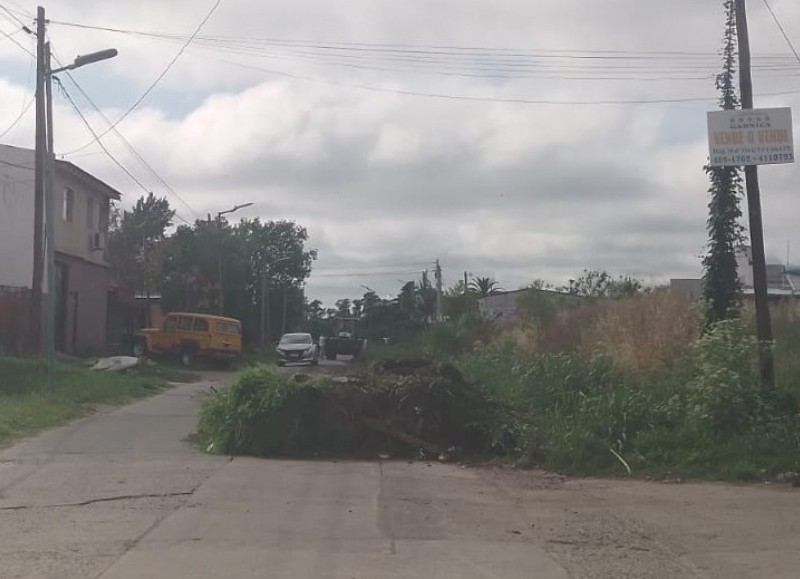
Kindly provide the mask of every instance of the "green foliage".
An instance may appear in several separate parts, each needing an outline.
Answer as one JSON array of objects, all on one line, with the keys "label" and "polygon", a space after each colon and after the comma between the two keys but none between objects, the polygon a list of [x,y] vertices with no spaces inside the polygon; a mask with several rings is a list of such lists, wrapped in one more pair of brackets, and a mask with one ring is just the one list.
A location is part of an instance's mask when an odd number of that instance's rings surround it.
[{"label": "green foliage", "polygon": [[487,297],[496,293],[502,291],[497,282],[497,281],[490,277],[476,277],[469,283],[469,289],[476,294],[479,298]]},{"label": "green foliage", "polygon": [[[743,229],[739,222],[741,217],[740,200],[742,196],[742,181],[740,167],[714,167],[706,166],[705,170],[710,180],[707,227],[708,237],[708,251],[703,260],[704,274],[704,298],[707,303],[706,326],[736,316],[740,305],[741,285],[738,276],[736,256],[736,247],[744,242]],[[721,109],[730,110],[738,108],[739,102],[735,81],[737,50],[737,39],[735,5],[733,0],[724,0],[726,21],[723,45],[723,69],[716,79],[716,85],[720,96],[719,102]]]},{"label": "green foliage", "polygon": [[56,368],[55,384],[52,390],[46,390],[46,367],[42,361],[0,357],[0,443],[37,433],[45,429],[61,425],[88,412],[97,404],[120,404],[132,399],[155,394],[170,380],[186,377],[159,366],[135,368],[124,372],[96,372],[76,364],[58,364]]},{"label": "green foliage", "polygon": [[455,321],[468,316],[472,316],[476,314],[478,309],[477,295],[464,286],[463,280],[444,292],[443,299],[443,313],[446,319]]},{"label": "green foliage", "polygon": [[319,452],[340,450],[351,434],[341,423],[328,419],[329,408],[318,384],[312,381],[299,381],[287,376],[277,374],[264,365],[242,371],[235,383],[204,402],[202,406],[195,441],[210,453],[258,456],[302,456]]},{"label": "green foliage", "polygon": [[157,198],[150,192],[146,197],[140,197],[130,211],[119,212],[115,211],[110,227],[107,252],[108,259],[118,280],[127,285],[128,288],[144,292],[156,288],[162,272],[163,255],[161,250],[166,231],[171,226],[175,214],[166,198]]},{"label": "green foliage", "polygon": [[528,323],[539,327],[547,325],[554,320],[560,308],[564,306],[562,296],[556,292],[552,292],[532,287],[527,291],[521,293],[517,299],[517,306],[520,317]]},{"label": "green foliage", "polygon": [[697,370],[695,378],[690,384],[687,399],[689,417],[706,424],[717,433],[726,434],[749,429],[767,409],[758,385],[756,353],[757,340],[747,332],[747,328],[740,319],[720,321],[695,343],[694,357]]},{"label": "green foliage", "polygon": [[181,226],[163,243],[164,265],[160,287],[163,306],[168,310],[209,311],[216,313],[220,310],[220,265],[222,269],[224,314],[243,320],[245,337],[249,343],[256,342],[260,332],[259,324],[262,296],[266,294],[270,336],[278,336],[284,329],[284,310],[286,319],[286,331],[296,329],[305,318],[305,305],[302,286],[310,271],[317,252],[304,248],[308,238],[307,230],[289,221],[277,221],[243,220],[233,227],[224,220],[217,221],[197,221],[193,227]]},{"label": "green foliage", "polygon": [[541,355],[527,358],[515,352],[512,344],[504,344],[470,353],[460,363],[467,377],[485,384],[496,399],[522,411],[523,420],[518,430],[525,434],[519,448],[521,461],[571,473],[584,474],[625,473],[624,467],[611,450],[623,456],[635,474],[670,473],[718,478],[751,479],[798,469],[800,454],[800,430],[798,396],[790,391],[766,394],[757,389],[754,354],[756,345],[741,321],[720,323],[697,342],[689,354],[658,372],[635,374],[616,367],[609,357],[596,355],[590,358],[563,354]]},{"label": "green foliage", "polygon": [[219,454],[238,454],[259,455],[269,450],[269,445],[282,438],[279,432],[271,432],[279,422],[278,412],[282,409],[284,401],[299,387],[297,383],[276,374],[265,366],[257,366],[243,371],[235,383],[204,403],[201,410],[197,433],[199,441],[211,452]]},{"label": "green foliage", "polygon": [[570,279],[567,286],[560,288],[562,291],[571,295],[586,297],[605,297],[618,299],[637,295],[643,293],[645,288],[642,282],[630,276],[620,276],[616,278],[604,271],[592,270],[583,270],[582,275],[575,279]]}]

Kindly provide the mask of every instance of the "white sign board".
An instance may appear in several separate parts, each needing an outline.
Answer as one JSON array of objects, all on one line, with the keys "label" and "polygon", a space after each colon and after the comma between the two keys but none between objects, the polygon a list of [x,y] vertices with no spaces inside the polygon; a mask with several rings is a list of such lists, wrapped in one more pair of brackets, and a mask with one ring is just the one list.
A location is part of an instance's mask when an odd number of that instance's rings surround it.
[{"label": "white sign board", "polygon": [[738,166],[794,163],[794,149],[792,115],[791,108],[774,108],[772,109],[730,110],[717,111],[708,113],[708,125],[710,160],[711,166]]}]

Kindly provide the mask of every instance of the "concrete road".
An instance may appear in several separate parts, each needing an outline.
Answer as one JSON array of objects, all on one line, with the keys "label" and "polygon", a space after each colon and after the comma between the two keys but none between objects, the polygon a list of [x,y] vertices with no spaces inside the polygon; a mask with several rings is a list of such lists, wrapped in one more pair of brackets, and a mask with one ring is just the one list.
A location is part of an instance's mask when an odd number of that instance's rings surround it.
[{"label": "concrete road", "polygon": [[0,578],[62,579],[301,578],[351,579],[442,578],[649,578],[795,579],[800,568],[800,503],[798,491],[787,486],[755,485],[669,484],[622,480],[569,479],[548,473],[462,468],[452,465],[394,462],[275,461],[207,456],[191,448],[183,439],[195,428],[197,407],[214,383],[220,388],[231,376],[211,373],[205,383],[179,386],[154,398],[89,418],[0,452]]},{"label": "concrete road", "polygon": [[271,461],[207,456],[191,448],[183,439],[195,428],[197,407],[213,383],[220,388],[228,377],[219,373],[203,383],[179,386],[154,398],[84,420],[7,449],[0,456],[0,578],[68,579],[225,578],[441,578],[516,577],[567,578],[566,572],[527,534],[516,534],[525,527],[513,502],[488,489],[478,475],[466,469],[435,464]]}]

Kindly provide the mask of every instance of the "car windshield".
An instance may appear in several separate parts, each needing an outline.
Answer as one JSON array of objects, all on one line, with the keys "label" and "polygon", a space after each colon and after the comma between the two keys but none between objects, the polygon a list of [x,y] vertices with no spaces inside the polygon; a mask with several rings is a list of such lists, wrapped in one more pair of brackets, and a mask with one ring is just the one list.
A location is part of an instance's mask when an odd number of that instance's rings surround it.
[{"label": "car windshield", "polygon": [[298,344],[310,344],[312,341],[309,335],[304,334],[296,335],[284,335],[281,339],[280,343],[284,345],[291,344],[291,345]]}]

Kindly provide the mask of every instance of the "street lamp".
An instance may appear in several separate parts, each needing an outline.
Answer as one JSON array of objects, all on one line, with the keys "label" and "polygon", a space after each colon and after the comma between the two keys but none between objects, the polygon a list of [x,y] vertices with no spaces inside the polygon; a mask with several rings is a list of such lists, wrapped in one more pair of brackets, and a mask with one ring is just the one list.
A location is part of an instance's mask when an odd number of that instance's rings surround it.
[{"label": "street lamp", "polygon": [[118,53],[116,49],[108,49],[76,57],[72,64],[56,69],[52,69],[50,43],[44,40],[44,9],[39,7],[37,27],[39,62],[41,66],[37,68],[37,88],[44,85],[44,96],[41,90],[37,90],[37,125],[45,130],[37,129],[36,140],[36,171],[43,185],[45,212],[45,239],[47,282],[48,289],[46,318],[47,322],[46,343],[46,358],[48,370],[48,386],[52,388],[54,376],[55,348],[55,248],[55,222],[54,189],[55,158],[53,142],[52,79],[56,73],[75,69],[86,65],[115,57]]},{"label": "street lamp", "polygon": [[223,269],[222,262],[222,216],[228,214],[233,213],[241,209],[249,207],[253,205],[252,201],[244,204],[235,205],[233,208],[223,211],[217,212],[216,216],[218,236],[218,282],[219,286],[218,291],[218,313],[223,315],[224,311]]},{"label": "street lamp", "polygon": [[[261,348],[265,347],[269,342],[269,307],[268,303],[269,285],[270,270],[272,265],[290,259],[294,256],[284,256],[266,263],[266,269],[262,279],[261,313],[260,320],[260,328]],[[285,310],[285,297],[284,295],[284,312]]]}]

